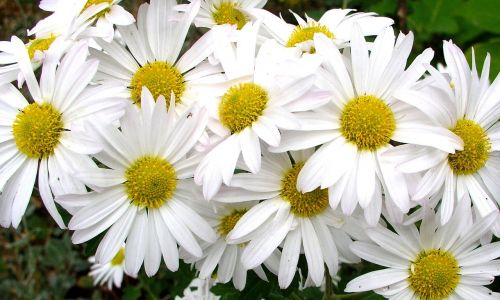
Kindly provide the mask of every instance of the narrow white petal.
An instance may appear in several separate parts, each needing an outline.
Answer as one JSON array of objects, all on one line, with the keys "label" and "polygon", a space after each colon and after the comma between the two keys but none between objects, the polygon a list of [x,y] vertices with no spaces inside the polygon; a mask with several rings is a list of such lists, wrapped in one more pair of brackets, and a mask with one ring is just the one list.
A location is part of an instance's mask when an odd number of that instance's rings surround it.
[{"label": "narrow white petal", "polygon": [[408,277],[408,270],[387,269],[371,272],[358,277],[350,281],[347,285],[345,291],[348,292],[354,292],[369,291],[375,289],[384,287],[407,279]]}]

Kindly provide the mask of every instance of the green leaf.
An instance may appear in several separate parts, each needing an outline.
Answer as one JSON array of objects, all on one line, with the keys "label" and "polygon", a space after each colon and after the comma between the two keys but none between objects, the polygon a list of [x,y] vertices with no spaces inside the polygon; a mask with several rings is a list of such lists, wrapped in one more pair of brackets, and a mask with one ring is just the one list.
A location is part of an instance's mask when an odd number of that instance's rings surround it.
[{"label": "green leaf", "polygon": [[489,32],[500,33],[500,15],[499,11],[500,5],[500,0],[474,0],[465,2],[458,8],[459,15],[462,16],[475,26]]},{"label": "green leaf", "polygon": [[[410,29],[421,33],[420,34],[427,33],[440,33],[455,34],[459,29],[459,25],[456,19],[457,13],[457,7],[461,5],[462,1],[460,0],[422,0],[418,1],[409,1],[409,7],[412,13],[408,16],[408,20]],[[416,34],[417,38],[420,35]]]},{"label": "green leaf", "polygon": [[470,64],[472,60],[472,48],[474,48],[476,61],[479,75],[482,69],[483,63],[487,53],[490,53],[491,57],[490,74],[490,80],[494,80],[500,71],[500,38],[495,38],[488,41],[476,44],[467,50],[466,55]]},{"label": "green leaf", "polygon": [[393,15],[396,13],[397,7],[397,1],[391,0],[383,0],[371,5],[367,11],[372,11],[377,13],[382,16]]},{"label": "green leaf", "polygon": [[139,287],[129,286],[127,286],[123,291],[123,300],[135,300],[139,299],[141,295],[141,291]]}]

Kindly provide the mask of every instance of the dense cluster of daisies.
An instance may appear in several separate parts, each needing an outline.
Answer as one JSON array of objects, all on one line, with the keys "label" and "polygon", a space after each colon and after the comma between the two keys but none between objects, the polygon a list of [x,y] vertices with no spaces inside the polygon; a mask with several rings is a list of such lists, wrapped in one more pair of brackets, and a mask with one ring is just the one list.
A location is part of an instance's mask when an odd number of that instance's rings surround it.
[{"label": "dense cluster of daisies", "polygon": [[[192,264],[199,274],[197,293],[210,290],[204,279],[225,283],[231,281],[238,290],[245,287],[247,272],[252,271],[265,281],[270,273],[276,274],[281,288],[289,287],[294,277],[305,274],[304,286],[324,285],[325,273],[335,277],[340,265],[368,261],[386,268],[359,276],[347,285],[346,292],[373,291],[391,299],[499,299],[500,295],[486,288],[500,272],[500,242],[492,242],[492,235],[500,236],[500,79],[489,82],[489,55],[479,75],[474,60],[470,68],[462,51],[449,40],[442,45],[447,66],[438,70],[431,65],[433,50],[428,48],[409,64],[413,34],[395,34],[392,19],[346,9],[330,9],[318,20],[295,15],[298,25],[292,25],[262,8],[266,0],[194,0],[182,5],[173,0],[153,0],[139,7],[136,19],[119,5],[120,0],[41,0],[40,8],[52,13],[27,32],[33,37],[27,44],[16,37],[0,43],[0,225],[18,227],[35,186],[47,210],[59,226],[73,231],[72,241],[77,245],[102,235],[91,272],[97,283],[120,286],[124,271],[134,277],[143,266],[147,276],[154,276],[163,262],[170,271],[177,271],[180,259]],[[185,41],[192,24],[209,29],[193,43]],[[58,210],[66,209],[73,217],[66,225]],[[304,253],[308,271],[298,269],[298,259]],[[24,96],[19,89],[28,87]]]}]

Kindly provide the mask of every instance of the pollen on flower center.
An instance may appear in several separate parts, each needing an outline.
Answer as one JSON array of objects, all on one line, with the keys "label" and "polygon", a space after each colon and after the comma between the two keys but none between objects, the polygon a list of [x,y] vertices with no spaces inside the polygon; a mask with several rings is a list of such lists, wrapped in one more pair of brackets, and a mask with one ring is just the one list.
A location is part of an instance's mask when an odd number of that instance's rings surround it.
[{"label": "pollen on flower center", "polygon": [[126,170],[125,175],[126,182],[125,183],[126,191],[133,204],[140,207],[153,208],[159,208],[167,201],[171,199],[176,189],[177,183],[175,170],[169,162],[158,157],[152,156],[145,156],[138,159]]},{"label": "pollen on flower center", "polygon": [[49,156],[53,154],[55,149],[59,143],[63,129],[63,124],[62,117],[58,110],[48,103],[40,105],[36,103],[32,103],[18,113],[12,127],[15,142],[18,149],[28,157],[37,159]]},{"label": "pollen on flower center", "polygon": [[49,48],[56,38],[56,35],[52,35],[47,38],[43,38],[31,40],[30,41],[27,46],[28,53],[30,60],[33,60],[35,56],[36,51],[40,51],[43,52],[49,49]]},{"label": "pollen on flower center", "polygon": [[356,145],[358,149],[373,151],[388,144],[396,128],[396,123],[394,114],[387,104],[377,97],[369,95],[363,95],[349,101],[344,108],[340,117],[341,132],[346,140]]},{"label": "pollen on flower center", "polygon": [[[308,41],[313,40],[315,33],[322,33],[326,36],[331,39],[335,38],[334,34],[325,26],[315,22],[313,22],[306,25],[300,25],[296,26],[294,30],[290,36],[286,44],[287,47],[293,47],[301,43]],[[313,47],[310,51],[310,53],[315,53],[315,49]]]},{"label": "pollen on flower center", "polygon": [[248,22],[248,18],[242,11],[238,9],[234,3],[230,2],[222,2],[216,9],[212,16],[216,24],[220,25],[224,24],[237,25],[237,29],[242,29],[247,22]]},{"label": "pollen on flower center", "polygon": [[455,174],[460,175],[468,175],[473,174],[480,170],[486,163],[489,157],[489,154],[491,150],[491,143],[487,134],[483,128],[474,121],[462,119],[457,121],[456,126],[450,130],[463,139],[464,145],[464,151],[456,151],[456,153],[448,155],[448,161],[449,165]]},{"label": "pollen on flower center", "polygon": [[82,10],[82,12],[86,10],[88,8],[93,5],[97,5],[102,3],[106,3],[111,4],[112,2],[112,0],[87,0],[86,4],[85,5]]},{"label": "pollen on flower center", "polygon": [[441,250],[434,249],[430,250],[422,251],[417,257],[410,267],[409,282],[411,288],[420,299],[444,299],[453,293],[459,282],[459,267],[456,259],[449,252]]},{"label": "pollen on flower center", "polygon": [[292,213],[300,217],[310,217],[322,213],[329,205],[328,194],[327,189],[321,189],[317,188],[316,190],[310,192],[304,193],[299,192],[296,187],[297,185],[297,178],[304,165],[304,162],[297,162],[291,169],[286,172],[282,180],[281,198],[290,203]]},{"label": "pollen on flower center", "polygon": [[111,261],[111,265],[114,266],[118,266],[123,264],[125,257],[125,250],[122,246]]},{"label": "pollen on flower center", "polygon": [[219,115],[221,123],[233,133],[237,133],[250,126],[262,116],[269,100],[267,92],[259,85],[252,83],[243,83],[232,87],[223,95],[219,107]]},{"label": "pollen on flower center", "polygon": [[222,217],[219,222],[217,229],[218,232],[222,237],[226,237],[240,219],[248,210],[246,209],[243,209],[239,210],[235,210],[231,212],[231,213],[227,215]]},{"label": "pollen on flower center", "polygon": [[130,86],[131,90],[131,97],[134,103],[140,105],[141,99],[141,95],[143,86],[147,87],[153,96],[155,100],[162,94],[165,98],[168,106],[170,102],[171,94],[173,91],[176,103],[181,103],[181,98],[186,88],[184,78],[180,71],[175,67],[166,62],[158,61],[150,63],[146,64],[136,71],[131,80]]}]

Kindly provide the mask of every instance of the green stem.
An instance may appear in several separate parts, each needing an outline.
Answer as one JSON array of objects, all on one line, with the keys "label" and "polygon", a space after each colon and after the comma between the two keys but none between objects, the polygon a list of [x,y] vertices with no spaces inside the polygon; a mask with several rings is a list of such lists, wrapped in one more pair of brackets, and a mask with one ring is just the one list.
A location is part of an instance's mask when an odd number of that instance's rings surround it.
[{"label": "green stem", "polygon": [[331,300],[335,299],[335,295],[333,291],[333,284],[331,276],[330,276],[328,268],[326,268],[325,271],[325,291],[324,295],[323,300]]}]

